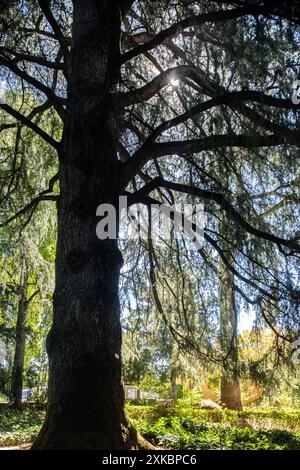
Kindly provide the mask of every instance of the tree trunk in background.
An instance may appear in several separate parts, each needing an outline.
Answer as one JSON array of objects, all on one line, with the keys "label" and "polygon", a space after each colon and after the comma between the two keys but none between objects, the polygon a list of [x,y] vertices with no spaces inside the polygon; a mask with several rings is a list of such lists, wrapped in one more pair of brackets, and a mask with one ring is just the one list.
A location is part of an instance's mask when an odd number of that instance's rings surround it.
[{"label": "tree trunk in background", "polygon": [[174,367],[171,368],[170,377],[170,382],[171,394],[171,398],[175,401],[177,398],[177,386],[176,382],[177,374],[177,369]]},{"label": "tree trunk in background", "polygon": [[[242,408],[241,396],[238,372],[238,340],[237,335],[238,321],[235,297],[235,292],[233,288],[234,284],[234,275],[225,266],[223,262],[220,262],[220,333],[221,347],[224,359],[224,368],[221,379],[221,401],[228,409],[241,410]],[[226,229],[221,220],[220,232],[223,236],[227,236]],[[225,251],[227,249],[223,247]]]},{"label": "tree trunk in background", "polygon": [[48,409],[45,423],[32,449],[128,449],[131,445],[124,414],[124,394],[121,382],[121,334],[118,286],[122,257],[115,240],[99,240],[96,235],[96,208],[103,203],[116,205],[120,191],[116,145],[117,124],[110,105],[108,94],[119,75],[118,61],[120,28],[120,13],[116,1],[73,0],[74,9],[71,56],[71,84],[68,91],[67,117],[64,130],[63,147],[60,158],[60,196],[58,204],[58,231],[53,325],[47,339],[47,348],[49,359],[49,376]]},{"label": "tree trunk in background", "polygon": [[20,294],[18,305],[16,332],[16,337],[15,350],[12,373],[11,389],[10,396],[13,406],[18,409],[22,409],[22,397],[23,379],[23,375],[25,356],[26,327],[26,323],[28,306],[27,296],[28,284],[28,268],[25,261],[23,265],[21,277]]},{"label": "tree trunk in background", "polygon": [[227,408],[234,410],[242,410],[241,393],[240,388],[240,384],[238,379],[234,380],[232,376],[229,380],[223,375],[221,378],[221,401],[225,404]]}]

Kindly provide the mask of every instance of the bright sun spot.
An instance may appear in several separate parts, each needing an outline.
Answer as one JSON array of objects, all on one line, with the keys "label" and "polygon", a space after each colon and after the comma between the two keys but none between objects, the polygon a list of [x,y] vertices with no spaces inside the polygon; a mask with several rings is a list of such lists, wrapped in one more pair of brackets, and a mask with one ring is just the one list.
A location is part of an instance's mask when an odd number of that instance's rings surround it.
[{"label": "bright sun spot", "polygon": [[173,77],[170,81],[170,83],[173,87],[177,87],[179,83],[179,80],[174,78]]}]

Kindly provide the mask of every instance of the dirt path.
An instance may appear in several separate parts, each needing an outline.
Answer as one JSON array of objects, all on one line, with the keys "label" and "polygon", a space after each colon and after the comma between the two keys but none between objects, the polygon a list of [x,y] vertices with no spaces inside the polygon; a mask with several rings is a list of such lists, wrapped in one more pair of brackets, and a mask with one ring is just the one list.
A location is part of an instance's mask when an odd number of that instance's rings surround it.
[{"label": "dirt path", "polygon": [[31,447],[32,443],[27,443],[16,446],[6,447],[0,447],[0,451],[5,450],[29,450]]}]

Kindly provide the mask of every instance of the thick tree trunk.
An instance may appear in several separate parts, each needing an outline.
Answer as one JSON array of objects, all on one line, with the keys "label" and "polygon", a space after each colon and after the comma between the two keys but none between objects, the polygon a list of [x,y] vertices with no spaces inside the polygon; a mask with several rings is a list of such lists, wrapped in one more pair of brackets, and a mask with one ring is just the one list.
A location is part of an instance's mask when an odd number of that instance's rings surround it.
[{"label": "thick tree trunk", "polygon": [[20,288],[20,296],[18,304],[18,308],[16,328],[16,336],[15,351],[12,372],[11,391],[10,393],[12,405],[18,409],[22,409],[22,397],[23,379],[23,375],[25,356],[26,326],[28,303],[27,299],[28,279],[28,269],[26,263],[24,263]]},{"label": "thick tree trunk", "polygon": [[127,428],[123,410],[124,396],[121,380],[121,336],[118,285],[122,257],[115,240],[99,240],[96,235],[96,209],[99,204],[108,203],[116,206],[120,189],[116,148],[117,136],[117,124],[109,103],[109,91],[118,77],[118,49],[120,30],[120,14],[115,1],[74,0],[70,85],[68,92],[68,105],[60,163],[60,196],[58,206],[58,230],[53,324],[47,340],[47,347],[49,359],[49,386],[47,419],[32,449],[124,449],[132,446]]}]

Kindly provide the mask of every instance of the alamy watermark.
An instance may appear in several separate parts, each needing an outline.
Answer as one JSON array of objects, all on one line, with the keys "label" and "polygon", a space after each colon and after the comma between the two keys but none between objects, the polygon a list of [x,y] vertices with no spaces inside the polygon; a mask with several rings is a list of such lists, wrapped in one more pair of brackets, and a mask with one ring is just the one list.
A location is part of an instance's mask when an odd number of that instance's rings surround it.
[{"label": "alamy watermark", "polygon": [[97,237],[102,240],[109,239],[138,240],[142,240],[146,241],[150,238],[153,244],[162,244],[172,239],[180,239],[184,238],[188,249],[193,250],[197,250],[201,249],[203,245],[204,223],[204,208],[203,204],[176,204],[169,206],[162,204],[151,204],[149,207],[142,204],[136,204],[128,208],[128,201],[127,196],[119,196],[119,208],[117,210],[113,204],[102,204],[97,207],[96,215],[101,218],[97,224],[96,229]]}]

